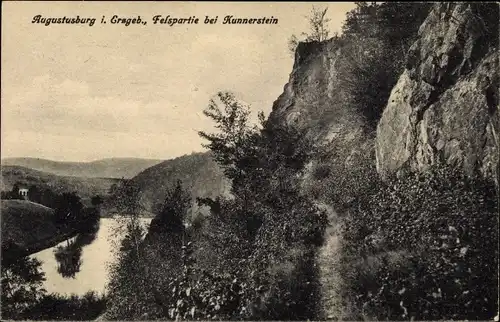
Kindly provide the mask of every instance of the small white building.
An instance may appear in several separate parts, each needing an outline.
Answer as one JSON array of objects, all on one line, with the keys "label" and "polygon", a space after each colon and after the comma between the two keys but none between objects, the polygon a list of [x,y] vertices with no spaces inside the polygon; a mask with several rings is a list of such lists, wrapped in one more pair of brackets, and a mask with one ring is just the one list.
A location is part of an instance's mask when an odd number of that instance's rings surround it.
[{"label": "small white building", "polygon": [[22,188],[19,188],[19,196],[25,199],[28,199],[28,193],[29,189],[24,187],[20,187]]}]

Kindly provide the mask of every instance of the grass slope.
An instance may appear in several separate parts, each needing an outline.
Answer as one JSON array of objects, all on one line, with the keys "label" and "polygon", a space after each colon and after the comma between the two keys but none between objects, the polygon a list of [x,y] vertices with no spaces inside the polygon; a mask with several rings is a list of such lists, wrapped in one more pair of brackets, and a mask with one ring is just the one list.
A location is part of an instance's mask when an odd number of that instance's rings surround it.
[{"label": "grass slope", "polygon": [[71,232],[64,232],[59,230],[54,223],[53,217],[54,213],[52,209],[39,204],[28,201],[20,200],[1,200],[1,236],[2,246],[10,244],[15,246],[19,251],[23,251],[23,254],[19,253],[15,255],[27,255],[55,245],[71,235]]}]

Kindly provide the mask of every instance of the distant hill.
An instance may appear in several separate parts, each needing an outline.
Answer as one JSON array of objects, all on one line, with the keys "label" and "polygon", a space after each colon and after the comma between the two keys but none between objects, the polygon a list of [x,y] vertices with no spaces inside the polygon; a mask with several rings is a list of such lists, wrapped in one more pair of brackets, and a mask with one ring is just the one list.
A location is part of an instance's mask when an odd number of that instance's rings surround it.
[{"label": "distant hill", "polygon": [[[189,190],[194,198],[199,197],[215,197],[222,194],[229,195],[230,184],[223,175],[222,171],[214,161],[209,153],[194,153],[160,163],[143,171],[132,179],[132,183],[139,187],[142,192],[142,203],[150,212],[155,204],[164,200],[167,189],[174,185],[177,180],[181,180],[185,189]],[[196,205],[193,209],[197,209]]]},{"label": "distant hill", "polygon": [[121,179],[109,178],[86,178],[66,176],[60,176],[19,166],[2,166],[1,171],[2,175],[1,190],[6,191],[11,190],[13,185],[17,183],[28,186],[35,185],[40,188],[49,188],[57,193],[70,192],[76,191],[81,198],[89,198],[97,194],[102,195],[106,195],[112,184],[118,183]]},{"label": "distant hill", "polygon": [[69,176],[93,178],[131,178],[146,169],[161,162],[163,160],[132,158],[113,158],[105,159],[89,162],[67,162],[57,161],[35,158],[6,158],[1,160],[2,166],[20,166],[61,176]]}]

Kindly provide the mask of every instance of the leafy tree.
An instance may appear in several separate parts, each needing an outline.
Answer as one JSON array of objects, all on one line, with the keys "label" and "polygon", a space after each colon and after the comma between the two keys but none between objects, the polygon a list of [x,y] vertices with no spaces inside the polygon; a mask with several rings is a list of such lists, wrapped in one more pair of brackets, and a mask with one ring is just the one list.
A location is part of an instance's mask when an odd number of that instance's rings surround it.
[{"label": "leafy tree", "polygon": [[28,194],[28,198],[29,200],[34,202],[39,203],[41,202],[41,192],[39,188],[37,186],[33,185],[29,187]]},{"label": "leafy tree", "polygon": [[[208,107],[203,112],[206,116],[214,121],[218,133],[207,133],[202,131],[198,132],[200,136],[210,142],[202,145],[214,152],[214,159],[223,166],[226,176],[230,179],[236,179],[244,173],[238,167],[243,158],[248,158],[248,149],[253,149],[249,144],[255,136],[257,132],[256,127],[249,126],[249,120],[250,110],[249,106],[241,104],[231,92],[218,92],[215,98],[210,99]],[[223,110],[218,106],[223,105]]]},{"label": "leafy tree", "polygon": [[123,180],[118,188],[117,187],[113,197],[113,205],[121,216],[128,217],[137,217],[143,209],[141,202],[141,192],[139,187],[134,184],[131,180]]},{"label": "leafy tree", "polygon": [[1,199],[4,200],[12,199],[11,196],[11,192],[9,191],[1,191]]},{"label": "leafy tree", "polygon": [[149,232],[153,234],[178,234],[183,233],[184,229],[185,219],[187,212],[190,206],[191,198],[190,193],[183,189],[182,183],[179,179],[175,186],[167,191],[164,203],[160,211],[155,218],[151,221]]},{"label": "leafy tree", "polygon": [[14,184],[11,190],[10,195],[11,196],[10,199],[21,199],[21,197],[19,193],[20,188],[18,183],[17,183],[15,184]]},{"label": "leafy tree", "polygon": [[94,207],[98,207],[99,206],[103,203],[103,200],[101,196],[100,195],[96,195],[91,198],[91,203]]},{"label": "leafy tree", "polygon": [[28,257],[24,257],[11,261],[2,261],[1,270],[2,302],[1,300],[1,311],[3,319],[17,319],[21,318],[23,312],[37,303],[46,292],[43,288],[43,281],[45,281],[45,274],[40,270],[41,262],[36,259]]},{"label": "leafy tree", "polygon": [[83,205],[79,196],[75,192],[69,193],[66,192],[61,195],[57,197],[55,204],[55,219],[57,223],[64,225],[75,225],[81,218],[81,213],[83,209]]},{"label": "leafy tree", "polygon": [[[223,108],[211,104],[206,114],[216,122],[216,127],[222,132],[214,134],[201,133],[202,137],[210,141],[208,145],[227,175],[232,181],[233,200],[213,200],[207,203],[211,206],[212,212],[207,229],[212,232],[210,241],[214,253],[222,254],[219,260],[226,267],[226,271],[242,281],[241,287],[248,284],[248,291],[240,303],[240,308],[249,317],[263,319],[305,318],[312,315],[311,301],[301,301],[301,296],[312,291],[305,288],[290,290],[282,289],[285,285],[302,274],[305,278],[304,285],[313,285],[314,273],[302,271],[300,261],[291,255],[291,251],[301,253],[306,260],[314,257],[314,246],[321,243],[326,220],[325,216],[306,198],[300,195],[299,187],[299,175],[313,153],[312,142],[308,140],[304,132],[292,127],[274,125],[267,122],[260,114],[261,128],[248,124],[248,108],[237,103],[233,95],[226,93],[219,93],[219,97],[230,97],[232,100],[222,100]],[[288,262],[295,271],[292,275],[279,270],[274,274],[268,275],[270,262]],[[262,306],[264,292],[271,292],[275,301]],[[265,310],[266,305],[273,306],[274,311]]]},{"label": "leafy tree", "polygon": [[107,318],[112,319],[139,319],[144,318],[144,314],[151,311],[146,304],[152,300],[148,295],[149,286],[147,282],[147,272],[146,268],[147,264],[143,246],[141,245],[145,232],[138,218],[130,217],[126,220],[125,237],[123,238],[116,254],[116,263],[110,266],[109,274],[110,276],[110,281],[107,286],[107,292],[110,305],[107,311]]},{"label": "leafy tree", "polygon": [[83,209],[83,204],[79,196],[74,192],[65,192],[56,198],[55,205],[54,214],[56,223],[67,226],[76,225],[79,220],[81,220],[81,213]]},{"label": "leafy tree", "polygon": [[46,188],[41,191],[40,202],[41,204],[50,208],[56,208],[57,198],[57,196],[51,189],[47,188]]},{"label": "leafy tree", "polygon": [[154,265],[150,260],[153,256],[148,256],[147,247],[144,243],[145,230],[140,216],[143,208],[140,202],[141,194],[140,189],[128,180],[124,180],[114,196],[114,205],[120,215],[117,219],[117,224],[113,236],[125,236],[118,242],[115,263],[110,266],[110,281],[107,288],[109,306],[106,312],[108,319],[147,319],[155,316],[158,309],[154,296],[154,290],[161,281],[152,279],[151,269]]}]

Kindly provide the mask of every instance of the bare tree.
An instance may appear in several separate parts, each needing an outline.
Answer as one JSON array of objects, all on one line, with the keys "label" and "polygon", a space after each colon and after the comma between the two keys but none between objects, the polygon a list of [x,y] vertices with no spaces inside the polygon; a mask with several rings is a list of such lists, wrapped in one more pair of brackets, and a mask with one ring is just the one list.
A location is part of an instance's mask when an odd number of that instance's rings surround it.
[{"label": "bare tree", "polygon": [[313,5],[310,15],[307,17],[309,21],[311,34],[302,33],[306,37],[306,41],[323,41],[328,38],[329,32],[328,24],[331,20],[325,16],[328,10],[328,6],[323,9],[320,9],[314,6]]},{"label": "bare tree", "polygon": [[[309,33],[304,32],[302,33],[303,39],[302,41],[307,42],[318,41],[320,42],[328,39],[329,33],[328,23],[330,22],[330,19],[326,17],[328,6],[322,9],[318,8],[313,5],[310,13],[305,17],[309,22]],[[288,41],[289,49],[292,54],[295,52],[297,46],[300,41],[296,35],[292,35]]]}]

